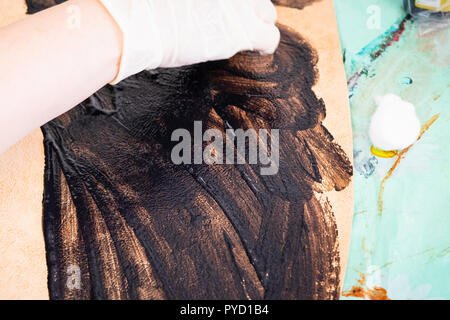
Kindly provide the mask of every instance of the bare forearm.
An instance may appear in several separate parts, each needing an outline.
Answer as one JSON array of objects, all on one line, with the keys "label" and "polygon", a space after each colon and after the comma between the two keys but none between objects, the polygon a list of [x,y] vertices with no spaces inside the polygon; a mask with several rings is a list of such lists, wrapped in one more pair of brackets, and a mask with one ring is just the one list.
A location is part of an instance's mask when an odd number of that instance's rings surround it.
[{"label": "bare forearm", "polygon": [[114,21],[103,7],[95,0],[72,0],[63,4],[34,15],[0,30],[0,94],[2,98],[0,104],[0,153],[34,129],[68,110],[85,99],[114,78],[117,73],[121,49],[121,34]]}]

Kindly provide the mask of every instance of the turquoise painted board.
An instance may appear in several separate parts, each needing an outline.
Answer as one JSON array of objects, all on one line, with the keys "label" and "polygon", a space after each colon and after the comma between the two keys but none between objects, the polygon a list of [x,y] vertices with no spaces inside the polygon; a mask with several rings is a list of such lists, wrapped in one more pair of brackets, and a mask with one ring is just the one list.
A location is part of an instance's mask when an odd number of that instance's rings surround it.
[{"label": "turquoise painted board", "polygon": [[[355,166],[355,203],[350,254],[344,286],[344,299],[450,299],[450,92],[450,28],[445,28],[423,35],[417,21],[406,19],[399,0],[335,0],[335,4],[345,59],[352,117]],[[423,136],[406,153],[391,159],[378,158],[371,154],[368,133],[370,118],[375,109],[374,96],[394,93],[415,104],[417,113],[423,125],[428,123],[429,128],[424,127]]]}]

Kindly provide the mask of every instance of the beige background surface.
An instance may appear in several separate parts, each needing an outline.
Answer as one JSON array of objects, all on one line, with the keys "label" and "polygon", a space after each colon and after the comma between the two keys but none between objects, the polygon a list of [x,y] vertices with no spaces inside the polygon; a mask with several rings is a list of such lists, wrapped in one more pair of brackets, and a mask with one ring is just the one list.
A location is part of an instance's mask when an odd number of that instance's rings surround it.
[{"label": "beige background surface", "polygon": [[[294,28],[317,50],[319,57],[318,67],[319,71],[319,80],[314,89],[315,93],[325,101],[327,114],[324,124],[344,150],[353,164],[353,148],[350,109],[346,79],[335,13],[332,0],[322,0],[304,8],[301,11],[282,7],[278,8],[278,20],[282,23]],[[341,265],[341,286],[344,280],[349,250],[353,210],[353,178],[351,183],[345,190],[338,192],[329,192],[327,196],[332,206],[337,222],[340,241]]]},{"label": "beige background surface", "polygon": [[[6,152],[0,155],[0,299],[48,299],[47,278],[47,272],[42,224],[42,203],[44,158],[43,137],[39,129],[38,129]],[[24,17],[26,12],[25,0],[0,0],[0,27],[9,24]]]},{"label": "beige background surface", "polygon": [[[6,152],[0,155],[0,299],[48,299],[47,280],[47,273],[42,225],[42,204],[44,160],[43,138],[40,130],[37,130]],[[322,0],[300,11],[288,8],[279,8],[279,22],[294,28],[307,38],[319,54],[320,80],[314,89],[318,96],[323,98],[327,107],[327,117],[324,123],[351,159],[352,155],[352,139],[349,106],[347,96],[347,89],[336,22],[332,0]],[[327,195],[333,207],[338,224],[340,243],[343,280],[349,246],[353,208],[353,184],[340,193],[332,192]],[[0,0],[0,26],[6,25],[25,16],[26,8],[24,0]]]}]

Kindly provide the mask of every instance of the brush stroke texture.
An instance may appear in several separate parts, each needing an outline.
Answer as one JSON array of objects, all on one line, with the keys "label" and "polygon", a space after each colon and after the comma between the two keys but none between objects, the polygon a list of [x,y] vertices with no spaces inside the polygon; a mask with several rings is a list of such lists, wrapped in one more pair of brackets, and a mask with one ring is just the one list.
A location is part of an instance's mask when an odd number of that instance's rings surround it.
[{"label": "brush stroke texture", "polygon": [[[317,54],[300,35],[280,25],[282,36],[280,47],[272,57],[246,52],[227,60],[174,69],[143,72],[114,86],[107,86],[72,110],[43,126],[46,156],[45,170],[44,227],[49,275],[48,283],[51,299],[337,299],[340,287],[340,265],[336,221],[323,192],[344,189],[351,180],[352,167],[346,155],[323,125],[325,105],[311,90],[317,79]],[[171,132],[184,127],[192,133],[195,120],[204,122],[204,130],[214,128],[223,132],[227,128],[280,128],[280,169],[276,176],[261,176],[258,165],[174,165],[170,160]],[[70,288],[73,266],[80,267],[81,288]]]}]

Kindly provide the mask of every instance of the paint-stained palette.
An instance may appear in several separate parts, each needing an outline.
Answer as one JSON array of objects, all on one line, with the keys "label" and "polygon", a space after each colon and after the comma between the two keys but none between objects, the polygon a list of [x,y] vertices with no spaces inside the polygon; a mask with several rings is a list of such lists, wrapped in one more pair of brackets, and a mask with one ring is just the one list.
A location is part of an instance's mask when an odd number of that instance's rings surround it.
[{"label": "paint-stained palette", "polygon": [[[113,88],[108,86],[79,106],[43,127],[46,138],[44,225],[49,272],[50,297],[71,299],[86,298],[239,298],[338,299],[347,253],[352,209],[351,166],[351,134],[345,82],[332,1],[293,1],[296,8],[279,7],[279,19],[283,42],[274,56],[264,57],[251,53],[243,53],[230,60],[177,69],[141,73]],[[194,165],[176,166],[169,160],[171,131],[178,128],[192,130],[193,120],[202,120],[205,127],[222,131],[227,127],[280,129],[280,169],[275,176],[261,176],[258,165]],[[81,274],[81,288],[67,286],[68,270]],[[320,19],[326,23],[312,23]]]},{"label": "paint-stained palette", "polygon": [[[367,299],[450,299],[450,279],[448,272],[450,265],[450,240],[448,233],[450,222],[448,211],[450,204],[450,151],[448,147],[449,136],[450,102],[450,28],[442,28],[423,35],[424,28],[415,21],[406,18],[400,2],[385,0],[363,0],[355,2],[335,0],[346,59],[346,67],[349,83],[354,139],[355,171],[355,188],[364,192],[355,192],[355,208],[351,250],[344,290],[348,299],[360,298]],[[418,116],[423,126],[423,134],[418,142],[392,159],[379,158],[371,154],[368,133],[370,118],[375,109],[374,96],[387,94],[394,93],[415,104]],[[369,28],[378,17],[380,29]]]}]

